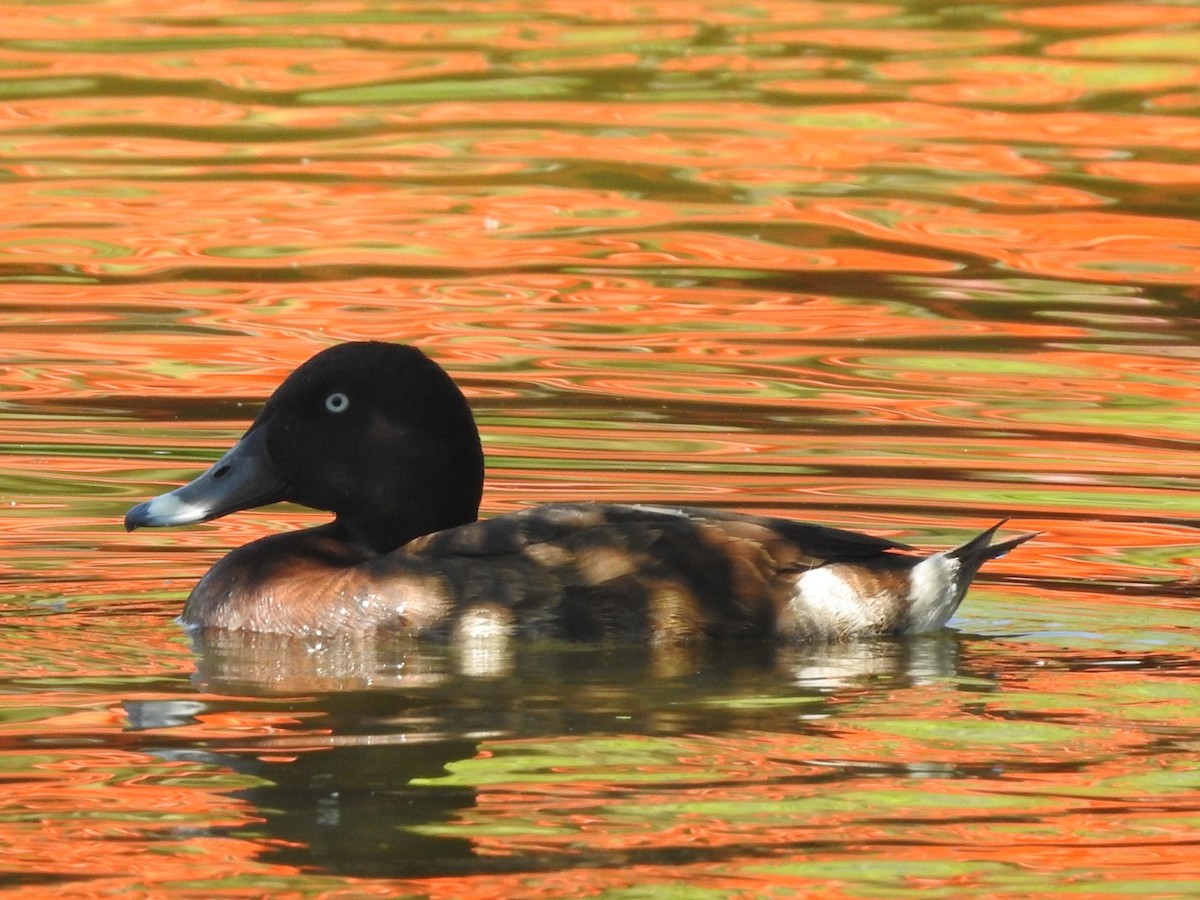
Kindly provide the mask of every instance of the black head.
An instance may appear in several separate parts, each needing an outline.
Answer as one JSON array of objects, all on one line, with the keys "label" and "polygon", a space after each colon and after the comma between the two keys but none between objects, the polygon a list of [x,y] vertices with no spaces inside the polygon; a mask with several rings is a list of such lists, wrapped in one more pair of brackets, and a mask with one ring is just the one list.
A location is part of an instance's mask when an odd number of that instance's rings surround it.
[{"label": "black head", "polygon": [[238,445],[202,476],[174,492],[129,511],[126,526],[176,524],[214,518],[236,510],[284,499],[335,513],[338,524],[355,539],[380,551],[390,550],[418,536],[476,520],[484,478],[483,453],[471,410],[464,396],[444,370],[414,347],[378,342],[354,342],[325,349],[300,366],[275,391]]}]

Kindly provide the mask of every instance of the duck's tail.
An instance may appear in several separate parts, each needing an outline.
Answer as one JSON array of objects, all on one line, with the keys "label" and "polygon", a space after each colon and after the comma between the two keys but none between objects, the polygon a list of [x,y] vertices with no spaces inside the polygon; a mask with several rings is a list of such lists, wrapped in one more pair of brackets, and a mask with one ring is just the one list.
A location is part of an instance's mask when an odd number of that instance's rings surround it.
[{"label": "duck's tail", "polygon": [[954,606],[956,609],[981,566],[987,561],[1003,556],[1016,547],[1038,536],[1039,532],[1028,533],[992,544],[992,539],[998,530],[1008,522],[1007,517],[956,548],[945,552],[945,557],[959,561],[959,567],[955,577],[957,596]]},{"label": "duck's tail", "polygon": [[946,557],[961,561],[960,578],[964,576],[969,580],[984,562],[1003,556],[1019,545],[1038,536],[1038,532],[1029,533],[992,544],[991,540],[999,529],[1007,523],[1007,517],[954,549],[945,552]]},{"label": "duck's tail", "polygon": [[941,627],[956,612],[980,567],[989,560],[1002,556],[1021,544],[1037,536],[1037,533],[1029,533],[995,543],[991,542],[996,533],[1008,520],[1004,519],[954,549],[934,554],[919,562],[912,570],[907,623],[904,630],[912,633],[934,630]]}]

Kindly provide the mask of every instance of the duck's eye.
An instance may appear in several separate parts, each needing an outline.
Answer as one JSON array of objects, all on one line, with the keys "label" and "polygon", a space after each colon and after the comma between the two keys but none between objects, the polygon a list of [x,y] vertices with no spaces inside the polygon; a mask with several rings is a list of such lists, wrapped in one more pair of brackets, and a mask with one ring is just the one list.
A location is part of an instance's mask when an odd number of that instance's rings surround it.
[{"label": "duck's eye", "polygon": [[324,402],[325,409],[331,413],[338,414],[345,412],[350,407],[350,400],[346,394],[339,392],[334,392],[327,396]]}]

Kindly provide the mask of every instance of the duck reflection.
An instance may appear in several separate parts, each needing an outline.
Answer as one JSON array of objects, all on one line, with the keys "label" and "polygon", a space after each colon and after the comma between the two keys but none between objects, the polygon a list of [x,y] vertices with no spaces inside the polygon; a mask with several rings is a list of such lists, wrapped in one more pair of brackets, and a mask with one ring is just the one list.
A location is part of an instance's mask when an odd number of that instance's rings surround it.
[{"label": "duck reflection", "polygon": [[[238,794],[255,812],[254,838],[264,840],[264,860],[349,876],[395,877],[569,867],[573,860],[506,858],[477,853],[472,840],[447,835],[445,826],[477,803],[477,788],[445,777],[459,761],[473,759],[505,740],[590,735],[680,735],[766,732],[803,733],[855,697],[955,675],[961,639],[950,631],[908,640],[883,639],[837,645],[782,648],[756,643],[672,648],[563,645],[461,648],[382,638],[301,639],[252,633],[214,632],[196,637],[198,698],[129,704],[131,726],[156,731],[207,720],[274,719],[269,735],[257,727],[252,738],[215,737],[184,751],[189,758],[254,777],[255,785]],[[803,719],[795,704],[757,701],[802,696]]]},{"label": "duck reflection", "polygon": [[783,648],[779,651],[779,670],[788,674],[796,686],[828,690],[853,686],[876,678],[911,685],[926,684],[955,674],[959,659],[959,637],[949,631],[905,639],[891,638],[869,639],[833,645]]},{"label": "duck reflection", "polygon": [[[662,646],[589,646],[560,642],[520,642],[499,636],[439,646],[402,635],[358,634],[302,638],[253,632],[214,630],[193,635],[197,661],[194,681],[205,690],[254,695],[375,690],[429,687],[459,680],[491,681],[527,677],[547,667],[556,670],[565,660],[570,669],[581,663],[590,672],[587,660],[600,660],[600,671],[616,680],[632,676],[639,681],[684,678],[710,665],[747,667],[789,677],[794,684],[811,688],[847,687],[868,678],[891,677],[919,683],[953,674],[958,661],[958,636],[950,631],[904,638],[874,637],[852,641],[798,646],[776,646],[763,642],[704,643]],[[603,667],[610,660],[622,661],[615,670]]]}]

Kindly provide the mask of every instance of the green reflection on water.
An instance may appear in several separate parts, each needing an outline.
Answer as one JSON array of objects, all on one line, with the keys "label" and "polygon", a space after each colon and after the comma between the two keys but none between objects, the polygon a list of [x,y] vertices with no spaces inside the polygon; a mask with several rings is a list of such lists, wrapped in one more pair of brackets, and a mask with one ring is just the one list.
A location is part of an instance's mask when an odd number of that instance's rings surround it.
[{"label": "green reflection on water", "polygon": [[[1120,666],[1114,665],[1112,675],[1101,683],[1103,695],[1089,698],[1081,695],[1058,694],[1046,691],[1030,692],[1008,692],[996,695],[992,704],[1000,709],[1024,712],[1052,713],[1062,715],[1079,715],[1106,712],[1115,720],[1129,720],[1141,722],[1157,722],[1167,727],[1186,728],[1191,724],[1200,723],[1200,694],[1189,680],[1176,679],[1169,674],[1137,678],[1123,677]],[[1180,761],[1191,779],[1195,779],[1196,763]]]},{"label": "green reflection on water", "polygon": [[240,259],[272,259],[304,255],[313,252],[317,252],[320,248],[309,248],[302,245],[282,245],[255,244],[251,245],[227,245],[206,247],[204,253],[209,256]]},{"label": "green reflection on water", "polygon": [[1179,432],[1185,439],[1194,440],[1200,433],[1200,417],[1186,408],[1168,401],[1134,397],[1126,398],[1111,397],[1105,399],[1105,406],[1092,406],[1068,403],[1029,404],[1025,410],[1014,409],[1006,413],[1019,421],[1057,425],[1082,425],[1118,434],[1133,434],[1167,430]]},{"label": "green reflection on water", "polygon": [[1195,266],[1184,263],[1172,264],[1165,262],[1150,262],[1143,260],[1125,261],[1116,259],[1097,261],[1082,261],[1077,264],[1081,270],[1111,273],[1121,273],[1133,276],[1145,274],[1157,274],[1161,275],[1184,274],[1195,271]]},{"label": "green reflection on water", "polygon": [[[996,896],[990,893],[982,894],[976,892],[1000,887],[1010,890],[1034,889],[1044,890],[1048,884],[1044,875],[1034,872],[1027,872],[1014,865],[972,860],[955,861],[934,859],[918,861],[893,860],[881,855],[873,855],[868,862],[861,860],[823,860],[797,861],[779,864],[758,864],[746,867],[745,872],[779,877],[806,878],[822,884],[837,883],[853,887],[853,892],[847,896],[890,898],[897,896],[900,891],[912,891],[924,897]],[[938,884],[939,879],[948,884]]]},{"label": "green reflection on water", "polygon": [[[760,280],[768,280],[777,276],[775,271],[748,264],[745,268],[706,267],[691,265],[672,267],[665,267],[649,265],[635,268],[616,265],[604,267],[604,273],[615,275],[631,275],[668,280],[684,277],[711,279],[732,278],[744,283]],[[595,274],[595,270],[587,267],[566,265],[561,267],[561,272],[586,275]]]},{"label": "green reflection on water", "polygon": [[526,783],[536,784],[576,782],[581,778],[601,776],[614,783],[694,782],[708,780],[712,774],[703,768],[679,767],[680,755],[695,751],[681,746],[675,740],[616,735],[591,737],[566,741],[556,739],[550,743],[525,742],[512,746],[497,744],[488,755],[449,763],[445,777],[413,779],[412,785],[461,786]]},{"label": "green reflection on water", "polygon": [[[866,109],[860,110],[832,111],[822,110],[788,114],[782,117],[787,124],[806,128],[840,130],[858,130],[878,132],[909,130],[914,126],[905,121]],[[860,212],[865,214],[867,209]]]},{"label": "green reflection on water", "polygon": [[1079,366],[1069,366],[1036,359],[1024,359],[1018,356],[978,355],[943,352],[938,354],[916,356],[912,355],[892,354],[871,360],[881,369],[901,371],[962,372],[977,372],[1000,376],[1034,376],[1044,378],[1081,378],[1094,377],[1095,371]]},{"label": "green reflection on water", "polygon": [[302,92],[296,96],[296,102],[317,105],[340,104],[417,103],[511,99],[543,99],[573,96],[588,83],[583,79],[568,77],[532,76],[517,78],[461,79],[440,81],[398,82]]},{"label": "green reflection on water", "polygon": [[[12,705],[0,707],[0,722],[10,725],[26,722],[42,721],[51,719],[59,715],[66,715],[74,710],[70,707],[53,707],[49,706],[25,707]],[[29,766],[27,758],[19,760],[0,754],[0,768],[8,769],[17,768],[24,768]]]},{"label": "green reflection on water", "polygon": [[94,79],[64,77],[64,78],[18,79],[0,80],[0,97],[26,97],[49,96],[82,93],[95,90],[100,82]]},{"label": "green reflection on water", "polygon": [[[1178,755],[1159,759],[1157,768],[1148,772],[1107,779],[1103,782],[1104,787],[1118,793],[1132,792],[1137,793],[1145,792],[1156,795],[1173,794],[1179,792],[1194,793],[1200,781],[1200,765],[1193,760],[1181,759]],[[1182,827],[1198,828],[1196,820],[1192,819],[1174,820]],[[1194,685],[1180,684],[1180,692],[1194,691]]]},{"label": "green reflection on water", "polygon": [[[1200,31],[1158,31],[1080,39],[1070,42],[1071,55],[1118,58],[1122,57],[1163,59],[1168,58],[1179,58],[1193,63],[1200,58]],[[1186,68],[1195,73],[1193,65]],[[1113,65],[1110,59],[1105,68]],[[1193,74],[1184,78],[1195,78]]]},{"label": "green reflection on water", "polygon": [[[1034,79],[1044,79],[1055,84],[1084,87],[1099,90],[1137,90],[1176,83],[1189,83],[1195,76],[1196,66],[1165,63],[1123,63],[1110,58],[1102,67],[1091,63],[1077,64],[1066,60],[997,58],[992,57],[966,62],[955,59],[944,63],[930,62],[925,67],[933,76],[948,68],[951,77],[957,77],[964,68],[981,73],[997,73],[1027,75]],[[1190,35],[1190,40],[1183,42],[1190,45],[1194,54],[1200,59],[1200,42]],[[1113,55],[1133,55],[1121,50]]]},{"label": "green reflection on water", "polygon": [[[965,633],[1004,636],[1019,635],[1023,652],[1031,665],[1040,665],[1061,651],[1082,649],[1129,654],[1132,660],[1149,651],[1193,653],[1200,647],[1200,610],[1185,609],[1176,604],[1155,606],[1155,594],[1131,594],[1130,602],[1123,605],[1119,596],[1110,603],[1071,602],[1048,592],[1035,598],[1017,597],[976,586],[971,590],[951,624]],[[1016,640],[997,636],[996,640]]]},{"label": "green reflection on water", "polygon": [[[1068,494],[1052,478],[1045,488],[1039,490],[1010,484],[996,485],[986,482],[954,481],[943,484],[921,484],[920,497],[924,503],[943,501],[958,507],[999,508],[1019,509],[1048,507],[1062,509],[1119,510],[1126,514],[1137,512],[1156,517],[1171,514],[1190,516],[1200,509],[1200,498],[1186,493],[1168,494],[1107,487],[1090,488],[1075,485]],[[911,485],[890,483],[881,480],[878,484],[841,491],[841,495],[912,501],[914,492]],[[1069,463],[1063,467],[1069,471]]]},{"label": "green reflection on water", "polygon": [[654,808],[655,814],[671,816],[682,813],[710,816],[727,820],[752,819],[759,825],[772,823],[782,825],[795,821],[798,817],[819,814],[835,814],[869,810],[881,816],[896,810],[911,810],[918,815],[931,810],[1019,810],[1037,807],[1044,802],[1041,798],[979,793],[960,793],[944,794],[914,790],[910,784],[891,790],[881,786],[878,790],[831,790],[826,793],[750,803],[739,802],[701,801],[677,804],[657,804]]},{"label": "green reflection on water", "polygon": [[[946,744],[976,748],[988,746],[1006,747],[1015,744],[1067,743],[1080,740],[1082,729],[1050,723],[1008,720],[998,721],[963,716],[951,721],[873,718],[868,720],[840,719],[841,723],[871,731],[914,739],[935,744]],[[969,800],[956,795],[952,800],[957,805],[998,805],[995,797],[974,797]],[[937,798],[917,799],[905,792],[903,804],[907,805],[938,804]],[[1088,734],[1094,737],[1098,732],[1096,728],[1088,728]],[[880,797],[873,791],[871,797]]]}]

